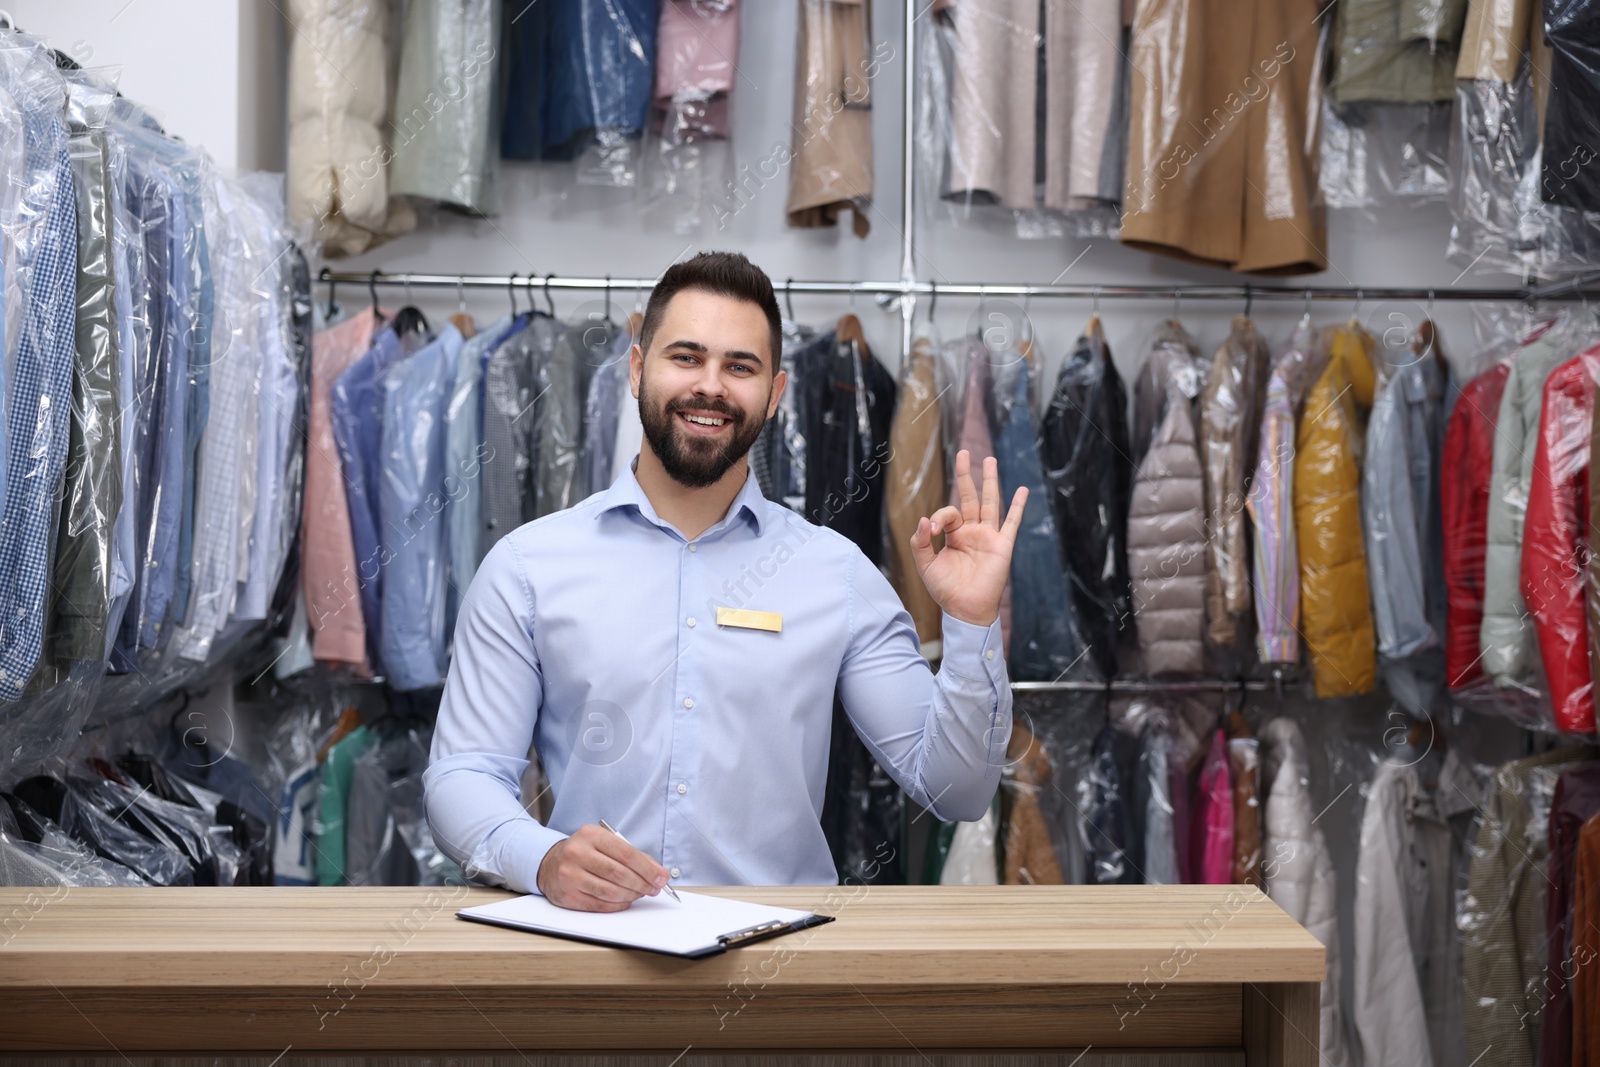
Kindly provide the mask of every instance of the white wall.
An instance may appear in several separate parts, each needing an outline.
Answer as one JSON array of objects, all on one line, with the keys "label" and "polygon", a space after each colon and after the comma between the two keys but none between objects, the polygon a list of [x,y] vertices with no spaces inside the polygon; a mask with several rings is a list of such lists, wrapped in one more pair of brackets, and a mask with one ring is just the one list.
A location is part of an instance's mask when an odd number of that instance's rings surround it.
[{"label": "white wall", "polygon": [[120,67],[120,92],[148,107],[172,134],[204,148],[226,169],[283,169],[283,28],[274,0],[0,0],[19,28],[48,40],[49,44],[88,68]]}]

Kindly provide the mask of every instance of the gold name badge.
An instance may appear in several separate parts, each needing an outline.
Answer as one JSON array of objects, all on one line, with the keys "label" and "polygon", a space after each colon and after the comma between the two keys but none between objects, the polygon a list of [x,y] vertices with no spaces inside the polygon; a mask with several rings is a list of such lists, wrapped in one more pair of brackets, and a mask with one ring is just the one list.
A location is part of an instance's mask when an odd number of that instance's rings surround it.
[{"label": "gold name badge", "polygon": [[776,632],[782,632],[782,615],[777,613],[718,607],[716,618],[717,625],[755,629]]}]

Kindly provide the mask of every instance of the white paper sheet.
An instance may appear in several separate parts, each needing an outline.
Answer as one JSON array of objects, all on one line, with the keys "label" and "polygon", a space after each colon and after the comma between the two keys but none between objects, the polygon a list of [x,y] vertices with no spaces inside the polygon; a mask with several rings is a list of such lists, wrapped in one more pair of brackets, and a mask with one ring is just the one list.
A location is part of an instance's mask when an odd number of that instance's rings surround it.
[{"label": "white paper sheet", "polygon": [[773,921],[792,923],[808,918],[812,913],[680,891],[681,903],[664,894],[640,898],[624,911],[609,913],[586,912],[559,908],[540,895],[528,895],[460,910],[458,916],[539,932],[680,955],[694,955],[718,948],[720,937]]}]

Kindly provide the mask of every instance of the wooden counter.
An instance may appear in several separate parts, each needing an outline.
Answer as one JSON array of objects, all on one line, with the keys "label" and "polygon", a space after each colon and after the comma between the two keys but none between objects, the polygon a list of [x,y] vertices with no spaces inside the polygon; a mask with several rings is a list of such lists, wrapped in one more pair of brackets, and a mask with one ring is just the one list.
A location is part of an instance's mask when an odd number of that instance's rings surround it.
[{"label": "wooden counter", "polygon": [[1120,887],[840,887],[696,889],[833,915],[838,921],[696,962],[584,944],[459,921],[456,909],[505,897],[503,891],[461,888],[0,888],[0,1050],[98,1053],[348,1051],[542,1051],[883,1050],[1100,1050],[1086,1065],[1117,1049],[1212,1051],[1184,1062],[1245,1062],[1251,1067],[1316,1065],[1323,947],[1257,889],[1234,886]]}]

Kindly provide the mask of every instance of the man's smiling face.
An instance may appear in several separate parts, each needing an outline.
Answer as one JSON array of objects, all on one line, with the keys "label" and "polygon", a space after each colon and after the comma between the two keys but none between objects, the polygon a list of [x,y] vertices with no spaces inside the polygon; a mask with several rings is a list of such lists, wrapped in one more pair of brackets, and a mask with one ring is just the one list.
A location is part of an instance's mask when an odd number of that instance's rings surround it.
[{"label": "man's smiling face", "polygon": [[762,310],[754,303],[691,288],[676,293],[667,305],[645,353],[636,344],[631,357],[631,376],[646,440],[670,477],[687,488],[704,488],[717,482],[749,449],[776,408],[787,378],[776,366],[778,354],[771,351],[771,328]]}]

